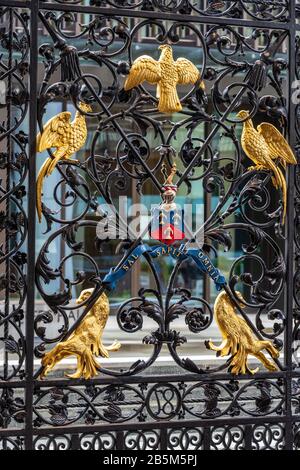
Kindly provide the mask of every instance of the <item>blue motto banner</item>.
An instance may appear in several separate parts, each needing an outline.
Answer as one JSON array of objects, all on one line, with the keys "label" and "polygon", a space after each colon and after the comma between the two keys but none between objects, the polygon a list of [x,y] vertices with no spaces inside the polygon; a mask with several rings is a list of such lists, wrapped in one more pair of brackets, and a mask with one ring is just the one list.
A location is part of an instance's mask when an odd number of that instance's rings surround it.
[{"label": "blue motto banner", "polygon": [[200,270],[210,276],[216,285],[217,290],[221,290],[226,283],[226,279],[214,265],[208,256],[200,249],[194,248],[186,249],[183,244],[178,247],[168,246],[167,245],[151,246],[144,244],[138,246],[131,252],[118,269],[112,268],[104,278],[103,283],[107,289],[111,290],[115,289],[117,283],[131,268],[134,264],[144,253],[148,253],[153,258],[158,258],[159,256],[166,255],[182,261],[188,258],[192,258]]}]

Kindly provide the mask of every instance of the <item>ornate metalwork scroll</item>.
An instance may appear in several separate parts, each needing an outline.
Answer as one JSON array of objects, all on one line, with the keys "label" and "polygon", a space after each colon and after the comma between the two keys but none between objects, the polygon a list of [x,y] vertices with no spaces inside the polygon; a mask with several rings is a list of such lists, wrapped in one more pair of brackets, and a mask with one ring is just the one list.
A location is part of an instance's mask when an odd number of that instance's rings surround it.
[{"label": "ornate metalwork scroll", "polygon": [[[62,0],[26,2],[26,8],[13,0],[1,6],[0,71],[1,113],[1,148],[0,161],[2,197],[1,218],[2,253],[1,352],[0,448],[71,449],[285,449],[299,448],[299,340],[298,165],[293,165],[298,157],[299,117],[295,81],[299,64],[298,7],[294,1],[266,1],[112,0]],[[128,231],[116,199],[128,193],[149,203],[148,194],[161,202],[151,217],[157,217],[157,233],[146,225],[147,240]],[[253,120],[255,130],[263,121],[276,128],[268,148],[269,166],[250,156],[241,142],[242,129]],[[176,212],[181,198],[190,201],[204,197],[204,219],[197,228],[180,226],[181,238],[174,244],[172,237],[176,223],[185,220],[186,214]],[[110,331],[118,330],[117,340],[138,342],[139,355],[121,356],[123,347],[104,360],[89,372],[87,363],[95,365],[93,354],[106,351],[105,344],[91,336],[104,333],[104,341],[111,345]],[[160,49],[185,58],[193,78],[183,79],[172,61],[168,76],[162,76]],[[81,333],[107,294],[112,309],[91,326],[88,347]],[[150,281],[131,292],[120,287],[140,265]],[[221,329],[223,303],[214,311],[215,290],[221,290],[235,323]],[[70,352],[78,355],[78,374],[68,380],[62,373],[73,368],[69,363],[51,370],[55,363],[70,356]],[[204,347],[214,348],[220,334],[214,322],[214,314],[223,336],[231,333],[231,348],[226,342],[218,358]],[[245,349],[239,348],[234,333],[236,324],[242,325]],[[66,117],[66,137],[53,116]],[[37,223],[35,179],[40,174],[37,197],[41,225]],[[83,344],[90,360],[81,363],[78,351]],[[278,173],[276,155],[290,163]],[[74,319],[75,301],[86,288],[90,294],[82,297]],[[122,240],[111,235],[115,219],[119,235],[127,230]],[[70,114],[75,114],[82,125],[71,128]],[[141,49],[147,57],[147,74],[141,64]],[[275,154],[274,140],[280,139],[280,155]],[[104,203],[112,208],[111,214],[98,207]],[[170,224],[163,221],[168,212],[173,214]],[[260,361],[248,360],[252,352]],[[73,144],[75,133],[81,145]],[[259,366],[254,378],[250,372]]]}]

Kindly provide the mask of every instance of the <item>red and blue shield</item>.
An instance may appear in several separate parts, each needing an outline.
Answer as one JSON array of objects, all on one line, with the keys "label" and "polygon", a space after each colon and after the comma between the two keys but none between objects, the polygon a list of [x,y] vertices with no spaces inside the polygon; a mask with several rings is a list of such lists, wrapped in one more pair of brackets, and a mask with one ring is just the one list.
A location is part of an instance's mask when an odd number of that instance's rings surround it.
[{"label": "red and blue shield", "polygon": [[150,230],[150,235],[152,239],[158,240],[167,245],[170,245],[179,240],[179,241],[185,239],[184,228],[184,211],[176,206],[174,208],[166,210],[163,206],[159,207],[153,209],[152,214],[152,218]]}]

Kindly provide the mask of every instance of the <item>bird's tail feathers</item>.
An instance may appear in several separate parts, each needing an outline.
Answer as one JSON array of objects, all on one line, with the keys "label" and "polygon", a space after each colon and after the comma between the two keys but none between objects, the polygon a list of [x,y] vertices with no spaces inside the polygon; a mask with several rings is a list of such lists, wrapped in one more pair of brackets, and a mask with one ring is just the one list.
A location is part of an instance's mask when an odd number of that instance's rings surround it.
[{"label": "bird's tail feathers", "polygon": [[177,91],[175,86],[170,89],[165,90],[161,90],[161,85],[157,91],[159,99],[158,110],[161,112],[177,112],[182,110],[182,108],[179,97],[178,96]]},{"label": "bird's tail feathers", "polygon": [[50,163],[51,165],[52,160],[51,158],[47,158],[43,164],[40,170],[37,178],[36,197],[36,204],[39,222],[41,222],[42,214],[42,199],[43,185],[43,181],[49,169]]},{"label": "bird's tail feathers", "polygon": [[280,168],[271,160],[270,159],[269,164],[269,165],[272,170],[274,174],[275,183],[274,185],[281,189],[282,193],[283,207],[282,222],[284,223],[285,218],[286,214],[287,200],[287,194],[286,183],[285,178]]},{"label": "bird's tail feathers", "polygon": [[156,98],[159,99],[160,99],[161,93],[160,89],[160,85],[158,82],[156,89]]},{"label": "bird's tail feathers", "polygon": [[65,159],[69,158],[68,150],[68,146],[66,145],[64,146],[62,146],[56,150],[53,154],[53,157],[55,157],[51,159],[51,163],[49,164],[47,174],[46,176],[50,176],[53,172],[57,164],[61,159]]},{"label": "bird's tail feathers", "polygon": [[280,164],[283,166],[284,170],[286,169],[287,165],[287,163],[285,159],[284,158],[280,158]]}]

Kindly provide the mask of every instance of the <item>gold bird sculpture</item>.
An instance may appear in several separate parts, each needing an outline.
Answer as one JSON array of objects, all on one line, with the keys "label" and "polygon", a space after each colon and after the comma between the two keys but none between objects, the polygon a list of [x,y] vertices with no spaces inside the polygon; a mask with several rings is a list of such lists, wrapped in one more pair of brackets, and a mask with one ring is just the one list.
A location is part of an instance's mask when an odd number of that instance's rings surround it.
[{"label": "gold bird sculpture", "polygon": [[[264,349],[268,351],[272,358],[279,358],[279,352],[269,340],[260,340],[256,339],[253,332],[244,319],[238,316],[236,312],[236,306],[225,291],[222,291],[217,297],[214,304],[214,318],[221,332],[223,340],[220,346],[215,346],[210,339],[205,342],[206,348],[211,350],[216,351],[218,356],[222,356],[232,355],[229,369],[233,375],[250,373],[254,375],[260,368],[250,369],[247,363],[248,359],[248,355],[252,355],[259,359],[266,368],[271,371],[276,371],[277,367],[268,359],[262,351]],[[236,292],[237,296],[240,300],[239,304],[241,308],[244,308],[243,298],[240,292]]]},{"label": "gold bird sculpture", "polygon": [[[185,58],[179,58],[174,62],[172,47],[166,44],[158,47],[162,51],[158,61],[147,55],[142,55],[134,61],[124,85],[125,92],[141,84],[145,81],[157,85],[156,92],[156,96],[159,100],[158,106],[158,110],[163,113],[169,113],[181,111],[182,107],[176,90],[177,85],[195,84],[200,77],[200,73],[193,63]],[[202,80],[199,86],[204,90],[204,84]]]},{"label": "gold bird sculpture", "polygon": [[[241,144],[245,154],[256,164],[252,167],[249,167],[248,170],[256,169],[257,170],[272,170],[273,174],[272,181],[276,189],[280,189],[282,193],[283,206],[282,223],[284,223],[286,214],[287,198],[287,193],[285,177],[278,165],[279,162],[285,170],[287,163],[296,164],[297,162],[292,150],[288,143],[276,127],[269,123],[264,122],[257,126],[256,130],[251,119],[247,119],[244,123],[241,139]],[[249,117],[249,111],[241,110],[237,115],[240,119],[245,119]],[[273,161],[278,159],[278,163]]]},{"label": "gold bird sculpture", "polygon": [[[45,177],[51,175],[57,164],[60,160],[67,160],[71,158],[73,154],[82,148],[86,141],[87,135],[86,117],[77,110],[74,121],[71,122],[71,112],[62,112],[50,119],[45,125],[42,133],[39,133],[36,140],[36,146],[37,152],[42,152],[48,149],[54,148],[56,149],[53,153],[54,158],[47,158],[40,169],[37,180],[37,188],[36,203],[39,222],[41,222],[42,214],[42,200],[43,182]],[[91,112],[92,110],[88,104],[81,102],[78,107],[84,112]]]},{"label": "gold bird sculpture", "polygon": [[[116,351],[120,349],[121,345],[118,341],[114,341],[110,346],[105,347],[102,342],[102,337],[104,329],[106,325],[110,310],[109,305],[109,301],[105,293],[102,293],[85,317],[68,339],[57,344],[52,350],[45,354],[42,360],[43,371],[40,376],[42,380],[54,367],[59,362],[63,359],[72,356],[76,356],[77,360],[77,371],[73,374],[65,374],[70,378],[82,378],[89,379],[97,375],[100,365],[94,356],[109,357],[109,351]],[[76,301],[77,304],[80,304],[88,299],[93,292],[93,288],[83,290]]]}]

